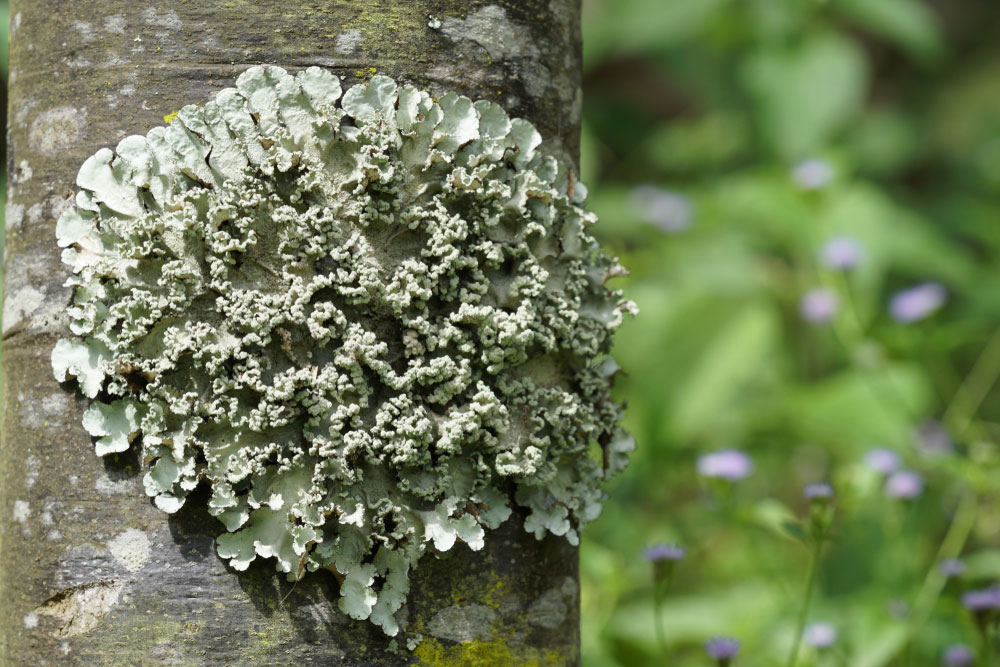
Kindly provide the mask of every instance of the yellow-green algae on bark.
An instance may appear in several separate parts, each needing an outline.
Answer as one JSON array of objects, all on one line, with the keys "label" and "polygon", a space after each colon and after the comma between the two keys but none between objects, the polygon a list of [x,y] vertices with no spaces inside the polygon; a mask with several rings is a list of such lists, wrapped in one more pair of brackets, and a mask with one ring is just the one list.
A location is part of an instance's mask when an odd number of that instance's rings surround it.
[{"label": "yellow-green algae on bark", "polygon": [[413,650],[418,662],[412,663],[414,667],[491,667],[508,666],[529,667],[562,667],[574,663],[573,659],[562,655],[556,650],[540,651],[531,647],[511,647],[502,639],[487,641],[478,640],[446,646],[432,639],[425,639]]}]

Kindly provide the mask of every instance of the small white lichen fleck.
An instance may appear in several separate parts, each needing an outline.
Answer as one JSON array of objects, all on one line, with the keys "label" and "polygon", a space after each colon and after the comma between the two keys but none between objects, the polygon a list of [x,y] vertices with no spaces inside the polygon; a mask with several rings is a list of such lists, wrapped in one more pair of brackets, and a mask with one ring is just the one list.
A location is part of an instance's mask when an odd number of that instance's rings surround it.
[{"label": "small white lichen fleck", "polygon": [[85,43],[93,41],[95,37],[94,28],[93,24],[83,21],[73,21],[73,28],[79,32],[81,41]]},{"label": "small white lichen fleck", "polygon": [[32,123],[28,135],[30,149],[38,153],[46,155],[58,155],[74,145],[84,134],[86,127],[86,121],[82,112],[72,107],[59,107],[40,113]]},{"label": "small white lichen fleck", "polygon": [[40,472],[40,460],[36,455],[32,454],[26,459],[26,472],[25,485],[27,489],[32,489],[37,482]]},{"label": "small white lichen fleck", "polygon": [[57,394],[51,394],[41,399],[40,403],[40,407],[43,414],[53,417],[65,413],[69,408],[69,399],[65,394],[59,393]]},{"label": "small white lichen fleck", "polygon": [[[102,470],[97,475],[95,482],[95,487],[98,492],[105,495],[122,495],[128,493],[133,486],[130,477],[124,476],[118,479],[112,479],[107,472]],[[78,482],[71,479],[71,483],[75,485]]]},{"label": "small white lichen fleck", "polygon": [[19,127],[24,125],[26,122],[28,114],[39,104],[38,98],[31,98],[29,97],[22,100],[18,105],[14,115],[14,125]]},{"label": "small white lichen fleck", "polygon": [[113,15],[105,18],[104,23],[104,30],[110,33],[124,35],[126,30],[127,24],[125,17],[122,15]]},{"label": "small white lichen fleck", "polygon": [[118,563],[128,571],[133,573],[142,569],[149,560],[151,553],[150,541],[145,533],[131,527],[107,543],[109,551]]},{"label": "small white lichen fleck", "polygon": [[428,630],[432,636],[456,642],[489,641],[493,638],[492,625],[497,617],[497,612],[485,606],[477,604],[470,605],[457,605],[444,608],[437,612],[428,624]]},{"label": "small white lichen fleck", "polygon": [[39,620],[38,615],[34,612],[30,612],[23,617],[23,621],[25,628],[29,629],[33,629],[37,627]]},{"label": "small white lichen fleck", "polygon": [[527,608],[526,618],[529,624],[548,629],[553,629],[561,625],[567,617],[571,601],[564,586],[552,588],[546,591]]},{"label": "small white lichen fleck", "polygon": [[73,206],[74,203],[72,198],[64,197],[57,195],[52,195],[47,201],[49,208],[49,212],[53,219],[58,219],[64,211]]},{"label": "small white lichen fleck", "polygon": [[462,19],[447,16],[440,25],[441,32],[453,40],[470,40],[480,45],[495,60],[501,60],[506,57],[526,55],[530,52],[537,52],[537,48],[531,42],[529,35],[509,20],[505,9],[495,4],[484,7]]},{"label": "small white lichen fleck", "polygon": [[543,64],[534,59],[528,59],[520,66],[519,71],[520,77],[528,94],[534,97],[539,97],[545,94],[551,86],[551,75],[549,69]]},{"label": "small white lichen fleck", "polygon": [[362,40],[362,33],[357,30],[349,30],[338,35],[334,48],[335,52],[341,55],[351,55],[356,51]]},{"label": "small white lichen fleck", "polygon": [[92,402],[82,421],[101,455],[138,446],[149,467],[142,484],[161,510],[175,513],[202,482],[212,490],[207,510],[226,525],[217,552],[239,571],[258,558],[269,558],[293,580],[322,567],[341,576],[339,609],[354,619],[370,619],[390,635],[398,633],[412,569],[423,554],[447,551],[462,543],[473,550],[519,506],[525,513],[524,529],[541,538],[550,533],[577,544],[579,528],[600,513],[603,481],[623,468],[634,441],[620,426],[621,408],[609,395],[617,367],[609,356],[612,334],[634,306],[604,282],[626,272],[601,252],[588,229],[597,218],[583,208],[587,190],[560,161],[539,151],[543,139],[531,124],[493,104],[448,93],[438,98],[380,75],[344,91],[334,74],[314,66],[293,76],[276,67],[252,67],[205,105],[184,107],[172,123],[98,151],[79,169],[77,205],[58,218],[57,240],[72,271],[72,337],[58,341],[51,358],[57,380],[75,379]]},{"label": "small white lichen fleck", "polygon": [[149,25],[160,27],[175,31],[181,30],[183,26],[182,22],[178,14],[175,10],[169,10],[162,12],[157,11],[156,7],[148,7],[142,11],[143,20]]},{"label": "small white lichen fleck", "polygon": [[92,62],[85,57],[81,56],[77,56],[77,57],[70,59],[64,61],[68,67],[76,69],[86,69],[92,67]]},{"label": "small white lichen fleck", "polygon": [[18,166],[14,173],[15,179],[19,185],[30,180],[33,175],[33,170],[27,160],[21,160],[18,164]]},{"label": "small white lichen fleck", "polygon": [[16,231],[22,226],[25,210],[23,205],[14,203],[8,198],[5,208],[5,229],[8,233]]},{"label": "small white lichen fleck", "polygon": [[36,203],[29,208],[27,212],[28,221],[32,224],[36,224],[40,221],[44,211],[44,205],[41,203]]},{"label": "small white lichen fleck", "polygon": [[54,521],[53,515],[51,510],[43,510],[40,516],[40,520],[43,525],[48,526],[53,525]]},{"label": "small white lichen fleck", "polygon": [[4,334],[11,330],[23,320],[29,317],[41,307],[45,300],[45,292],[38,289],[33,286],[29,285],[16,290],[3,301],[2,330]]},{"label": "small white lichen fleck", "polygon": [[15,500],[13,508],[13,519],[19,523],[24,524],[28,519],[30,515],[30,506],[27,500]]}]

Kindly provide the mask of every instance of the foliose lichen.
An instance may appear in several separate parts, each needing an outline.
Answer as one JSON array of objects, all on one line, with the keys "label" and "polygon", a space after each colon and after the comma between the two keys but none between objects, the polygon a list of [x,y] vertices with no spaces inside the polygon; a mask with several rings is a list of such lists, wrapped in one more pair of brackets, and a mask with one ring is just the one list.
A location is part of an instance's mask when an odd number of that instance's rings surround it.
[{"label": "foliose lichen", "polygon": [[634,306],[603,284],[625,270],[600,252],[587,229],[597,218],[582,208],[586,192],[561,163],[540,153],[541,136],[529,122],[511,118],[497,105],[448,93],[439,99],[380,75],[343,93],[337,76],[315,66],[292,76],[277,67],[252,67],[208,104],[184,107],[170,124],[97,151],[79,170],[77,203],[58,219],[57,235],[73,288],[71,337],[58,341],[51,356],[56,379],[76,381],[92,402],[82,418],[100,456],[140,446],[146,492],[164,512],[176,512],[199,483],[210,487],[208,509],[228,530],[217,539],[218,554],[240,571],[258,557],[271,558],[292,580],[326,567],[341,579],[341,610],[355,619],[369,618],[393,636],[409,589],[409,572],[424,552],[446,552],[460,541],[476,551],[517,505],[526,512],[524,528],[541,539],[547,532],[577,543],[579,527],[601,511],[601,481],[623,468],[634,441],[619,426],[621,410],[608,393],[616,367],[608,355],[612,333]]}]

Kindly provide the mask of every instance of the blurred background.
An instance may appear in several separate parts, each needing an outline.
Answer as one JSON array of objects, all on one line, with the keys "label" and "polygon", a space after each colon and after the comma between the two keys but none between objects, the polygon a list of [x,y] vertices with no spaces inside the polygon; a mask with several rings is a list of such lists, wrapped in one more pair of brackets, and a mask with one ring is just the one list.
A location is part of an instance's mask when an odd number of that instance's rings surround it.
[{"label": "blurred background", "polygon": [[[969,665],[975,652],[986,665],[980,620],[994,618],[998,600],[969,598],[1000,579],[1000,395],[993,391],[1000,365],[1000,5],[995,0],[584,0],[585,88],[582,174],[601,222],[594,230],[632,272],[620,285],[642,312],[622,327],[614,354],[625,372],[615,387],[639,446],[631,466],[611,486],[603,515],[585,531],[581,552],[584,664],[590,667],[719,665],[720,645],[704,643],[720,635],[740,642],[735,665],[801,665]],[[2,39],[0,62],[7,77],[6,39]]]},{"label": "blurred background", "polygon": [[[633,274],[621,286],[642,312],[622,327],[614,355],[627,374],[615,385],[639,447],[630,466],[611,486],[603,516],[585,531],[582,549],[584,663],[590,667],[716,664],[702,645],[717,634],[741,641],[736,665],[787,665],[796,636],[805,634],[797,665],[973,665],[955,644],[980,652],[981,636],[962,595],[992,586],[1000,575],[1000,394],[992,390],[1000,365],[1000,4],[990,0],[585,0],[583,177],[601,222],[593,229]],[[825,535],[811,605],[802,611],[816,540],[808,536],[810,521],[825,502],[833,508],[833,524]],[[674,563],[648,546],[677,544],[688,553]],[[804,498],[805,485],[830,483],[831,500]],[[703,459],[700,476],[698,458],[722,450],[740,450],[749,460]],[[669,590],[661,590],[664,565],[674,568]],[[656,635],[656,593],[661,593],[661,638]]]}]

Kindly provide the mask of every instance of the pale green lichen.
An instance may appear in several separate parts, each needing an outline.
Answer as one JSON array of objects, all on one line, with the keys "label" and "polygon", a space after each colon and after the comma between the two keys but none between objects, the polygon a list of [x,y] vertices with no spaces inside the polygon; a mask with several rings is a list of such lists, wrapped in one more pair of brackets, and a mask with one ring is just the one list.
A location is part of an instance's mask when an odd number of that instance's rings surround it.
[{"label": "pale green lichen", "polygon": [[449,551],[459,540],[474,549],[519,506],[528,511],[525,528],[540,538],[549,532],[576,543],[579,526],[600,512],[601,481],[622,468],[634,443],[619,427],[620,409],[609,397],[610,378],[618,369],[607,356],[612,332],[634,306],[603,285],[623,269],[600,253],[586,228],[597,219],[582,208],[586,190],[554,159],[538,151],[542,139],[531,125],[493,104],[448,94],[435,101],[428,94],[379,75],[342,93],[337,77],[315,66],[293,77],[279,67],[253,67],[204,106],[186,106],[172,123],[98,151],[79,169],[77,205],[59,217],[56,236],[73,273],[72,338],[57,342],[51,359],[57,380],[75,379],[92,402],[83,419],[100,455],[141,445],[146,491],[164,511],[175,512],[200,482],[210,486],[209,511],[226,525],[217,552],[239,570],[261,556],[294,579],[319,568],[332,569],[342,581],[340,609],[355,619],[369,618],[393,636],[409,589],[409,572],[423,553]]}]

